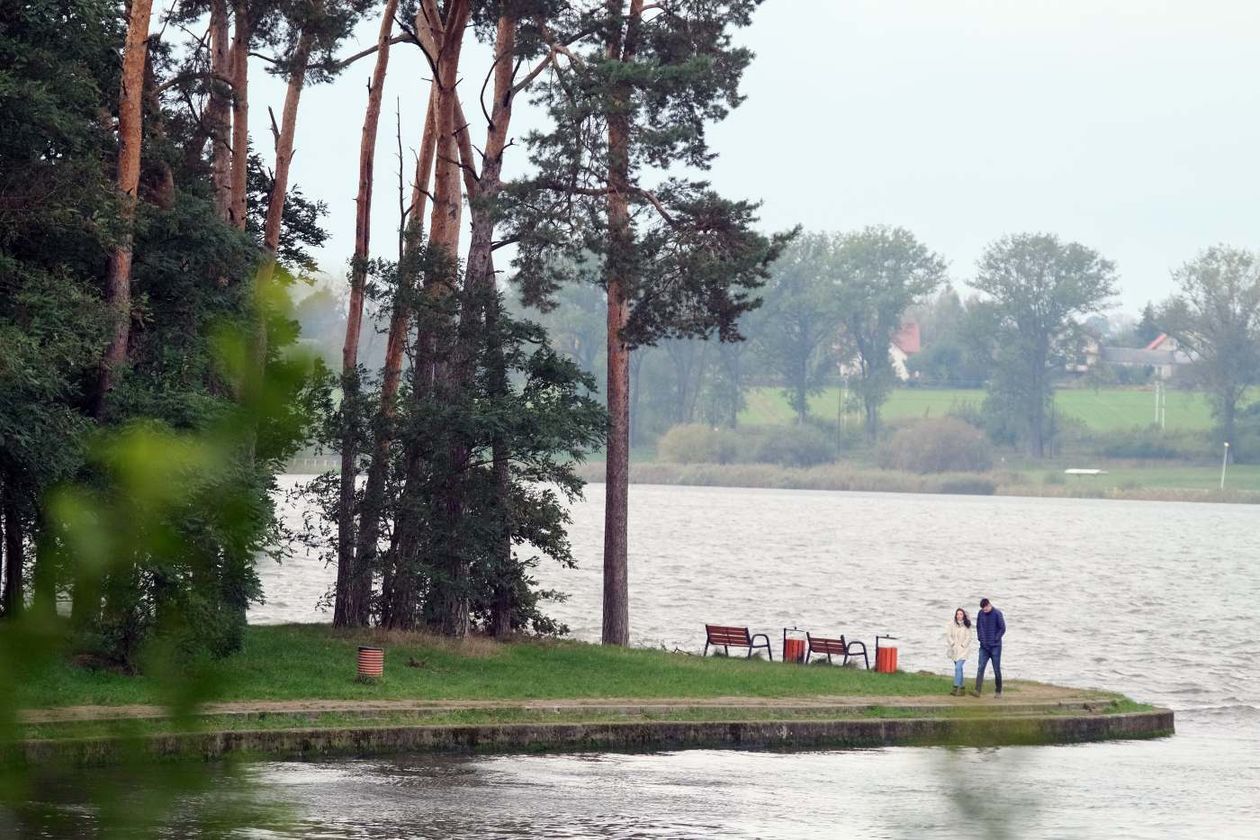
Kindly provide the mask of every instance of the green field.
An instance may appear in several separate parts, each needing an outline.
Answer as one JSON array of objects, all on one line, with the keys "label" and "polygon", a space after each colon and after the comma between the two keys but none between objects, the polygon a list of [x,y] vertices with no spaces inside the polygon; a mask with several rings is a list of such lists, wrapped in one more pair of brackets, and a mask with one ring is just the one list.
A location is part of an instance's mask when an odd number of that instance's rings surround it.
[{"label": "green field", "polygon": [[[1221,471],[1219,466],[1180,466],[1144,465],[1140,466],[1120,465],[1100,461],[1085,463],[1073,463],[1069,466],[1099,467],[1107,470],[1107,474],[1098,476],[1063,476],[1061,467],[1063,462],[1043,468],[1031,466],[1020,473],[1022,479],[1029,483],[1045,483],[1046,477],[1053,474],[1055,483],[1062,479],[1065,486],[1081,488],[1095,487],[1128,490],[1143,488],[1164,488],[1172,490],[1217,490],[1220,486]],[[1235,464],[1228,468],[1225,485],[1227,491],[1260,492],[1260,464]]]},{"label": "green field", "polygon": [[[1056,406],[1064,415],[1081,421],[1093,431],[1121,430],[1150,425],[1154,419],[1154,393],[1150,390],[1112,388],[1108,389],[1064,389],[1056,393]],[[881,411],[884,419],[939,417],[962,405],[969,404],[978,408],[984,399],[984,391],[979,389],[947,389],[901,388],[894,391]],[[1206,430],[1212,427],[1212,419],[1208,402],[1203,393],[1169,390],[1167,394],[1166,428],[1170,430]],[[740,422],[752,425],[773,425],[791,422],[793,414],[780,388],[774,387],[750,388],[746,394],[747,406],[740,415]],[[831,386],[810,399],[810,411],[815,417],[834,419],[839,411],[839,389]],[[850,415],[849,422],[857,422],[856,416]]]}]

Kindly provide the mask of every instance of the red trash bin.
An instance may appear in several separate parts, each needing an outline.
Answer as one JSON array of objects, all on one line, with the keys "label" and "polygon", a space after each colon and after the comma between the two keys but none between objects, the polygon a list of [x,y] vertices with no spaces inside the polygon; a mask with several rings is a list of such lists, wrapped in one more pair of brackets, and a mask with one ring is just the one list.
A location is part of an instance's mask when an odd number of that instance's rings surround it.
[{"label": "red trash bin", "polygon": [[[789,628],[784,627],[783,632],[782,660],[787,663],[802,663],[806,662],[807,648],[805,632],[795,627]],[[788,634],[797,634],[792,637]]]},{"label": "red trash bin", "polygon": [[876,660],[875,671],[881,673],[893,673],[897,671],[898,649],[894,646],[880,646],[876,652]]}]

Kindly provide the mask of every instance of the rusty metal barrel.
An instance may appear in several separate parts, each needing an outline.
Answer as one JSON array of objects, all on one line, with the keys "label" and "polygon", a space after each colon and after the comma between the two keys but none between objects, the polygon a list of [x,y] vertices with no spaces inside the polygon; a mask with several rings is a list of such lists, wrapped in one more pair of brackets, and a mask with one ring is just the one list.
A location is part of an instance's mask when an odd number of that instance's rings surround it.
[{"label": "rusty metal barrel", "polygon": [[357,665],[357,676],[361,679],[379,679],[383,674],[384,648],[369,646],[360,646],[358,650]]}]

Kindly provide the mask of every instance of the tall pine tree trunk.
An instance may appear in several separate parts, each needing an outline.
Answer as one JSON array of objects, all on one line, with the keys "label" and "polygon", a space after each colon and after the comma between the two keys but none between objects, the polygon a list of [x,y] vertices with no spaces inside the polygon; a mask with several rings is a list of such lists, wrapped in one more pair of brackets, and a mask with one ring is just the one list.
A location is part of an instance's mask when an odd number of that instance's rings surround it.
[{"label": "tall pine tree trunk", "polygon": [[[517,572],[512,556],[512,513],[510,451],[502,430],[496,429],[492,436],[492,473],[494,485],[494,506],[491,513],[496,536],[493,559],[495,576],[491,620],[491,630],[495,638],[504,639],[511,635],[514,594]],[[508,378],[500,331],[501,301],[496,294],[488,306],[486,314],[486,329],[491,341],[488,357],[490,396],[495,402],[505,400],[508,393]]]},{"label": "tall pine tree trunk", "polygon": [[234,6],[233,37],[231,55],[231,68],[233,81],[232,118],[232,154],[230,178],[230,197],[228,217],[229,223],[238,230],[245,231],[247,219],[247,172],[249,148],[248,117],[249,108],[248,87],[248,65],[251,23],[247,3],[238,1]]},{"label": "tall pine tree trunk", "polygon": [[[258,276],[258,287],[265,288],[270,285],[276,267],[291,163],[293,158],[297,114],[314,39],[314,31],[309,27],[303,29],[291,59],[291,66],[279,130],[275,138],[275,159],[274,178],[269,196],[263,231],[263,261]],[[268,349],[267,314],[263,297],[256,296],[257,311],[251,352],[255,375],[260,382],[265,368]]]},{"label": "tall pine tree trunk", "polygon": [[279,131],[275,139],[275,161],[274,178],[268,204],[263,233],[263,245],[269,256],[269,261],[273,263],[278,251],[290,169],[294,153],[293,145],[295,137],[297,112],[304,87],[307,68],[314,41],[314,32],[307,28],[301,34],[291,60],[291,67]]},{"label": "tall pine tree trunk", "polygon": [[[463,38],[469,15],[468,0],[454,0],[448,5],[438,49],[429,51],[436,55],[433,92],[436,150],[429,241],[433,254],[445,264],[434,274],[432,265],[424,284],[424,295],[437,302],[454,288],[462,199],[456,130],[464,127],[456,125],[456,88]],[[421,456],[418,450],[420,442],[414,433],[406,448],[407,473],[391,551],[395,565],[389,625],[398,629],[412,629],[417,619],[415,603],[419,587],[419,558],[422,542],[421,510],[417,500]],[[431,397],[435,386],[448,384],[450,370],[443,357],[448,348],[439,347],[437,330],[447,325],[437,323],[436,305],[418,321],[413,365],[413,400],[421,401]],[[437,625],[444,634],[459,637],[467,634],[469,622],[466,598],[461,599],[458,594],[467,589],[466,575],[461,576],[461,566],[449,560],[458,554],[458,547],[441,546],[447,561],[430,595]],[[449,518],[452,514],[449,504],[458,491],[450,492],[441,514]]]},{"label": "tall pine tree trunk", "polygon": [[[480,175],[473,177],[476,167],[467,131],[460,131],[457,144],[468,191],[472,221],[461,306],[457,345],[449,386],[453,390],[475,388],[478,359],[487,336],[486,323],[495,295],[492,255],[495,218],[494,202],[501,190],[502,159],[511,118],[513,72],[515,52],[516,20],[504,15],[498,22],[495,46],[494,85],[493,101]],[[441,606],[441,625],[444,633],[461,637],[469,631],[471,559],[460,546],[451,546],[446,561],[447,588],[437,587]],[[443,507],[449,528],[454,532],[466,510],[466,479],[471,449],[464,441],[456,441],[451,447]],[[467,125],[461,109],[455,103],[453,110],[458,125]]]},{"label": "tall pine tree trunk", "polygon": [[[628,495],[630,424],[629,364],[631,351],[622,335],[629,319],[627,277],[634,241],[629,209],[630,180],[629,175],[631,134],[630,117],[632,90],[627,83],[615,86],[608,116],[608,198],[609,250],[607,272],[607,404],[609,415],[606,464],[604,556],[604,590],[602,640],[605,644],[625,645],[629,644],[628,570]],[[632,0],[624,22],[620,21],[621,0],[609,0],[609,10],[618,20],[606,42],[609,60],[634,61],[643,1]]]},{"label": "tall pine tree trunk", "polygon": [[133,233],[140,173],[143,130],[143,91],[152,0],[132,0],[123,55],[119,105],[119,149],[116,182],[121,201],[120,211],[123,231],[120,241],[112,250],[107,271],[105,300],[113,319],[113,331],[101,363],[95,395],[94,414],[99,417],[103,416],[106,398],[114,383],[115,372],[126,360],[129,338],[131,303],[130,285],[131,281]]},{"label": "tall pine tree trunk", "polygon": [[[629,371],[630,351],[621,335],[628,321],[628,309],[620,277],[610,276],[608,286],[607,339],[607,404],[609,424],[606,450],[603,619],[602,640],[605,644],[625,645],[629,643],[628,577],[628,506],[629,450]],[[612,224],[628,224],[628,211],[623,215],[610,199],[609,217]]]},{"label": "tall pine tree trunk", "polygon": [[[373,424],[373,440],[359,514],[359,527],[355,547],[356,565],[372,569],[376,564],[382,522],[397,408],[396,401],[401,378],[404,352],[413,310],[412,298],[416,291],[416,268],[423,242],[425,207],[436,148],[435,94],[432,86],[421,140],[411,198],[411,209],[404,236],[403,254],[398,269],[398,284],[395,292],[388,334],[377,418]],[[385,569],[382,591],[381,624],[395,627],[399,601],[396,597],[400,563],[395,551],[390,550],[393,567]],[[403,598],[404,603],[415,601]]]},{"label": "tall pine tree trunk", "polygon": [[341,467],[338,508],[338,568],[333,626],[362,627],[368,624],[373,569],[356,562],[354,541],[356,461],[355,413],[360,395],[358,355],[369,253],[374,157],[385,77],[388,66],[393,19],[398,0],[387,0],[379,32],[376,62],[369,86],[369,95],[361,136],[358,191],[356,202],[355,246],[350,283],[350,293],[342,365],[342,399],[343,431],[341,445]]},{"label": "tall pine tree trunk", "polygon": [[216,214],[226,222],[229,218],[231,201],[233,150],[231,146],[231,103],[229,97],[230,89],[224,80],[233,76],[228,9],[226,0],[211,0],[209,29],[210,41],[210,66],[211,74],[208,103],[205,112],[205,121],[209,130],[211,145],[211,176]]}]

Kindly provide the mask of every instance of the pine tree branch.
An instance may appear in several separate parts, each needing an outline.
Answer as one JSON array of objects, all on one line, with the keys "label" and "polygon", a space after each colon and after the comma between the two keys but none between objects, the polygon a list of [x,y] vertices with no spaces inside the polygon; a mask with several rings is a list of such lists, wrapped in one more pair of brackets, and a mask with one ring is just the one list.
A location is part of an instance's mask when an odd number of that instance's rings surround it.
[{"label": "pine tree branch", "polygon": [[650,191],[639,188],[634,188],[633,193],[644,199],[654,207],[663,220],[671,226],[677,226],[677,220],[666,209],[660,199],[655,194]]},{"label": "pine tree branch", "polygon": [[[337,71],[342,70],[361,59],[376,53],[379,49],[379,45],[375,44],[367,48],[331,64],[330,69]],[[388,43],[392,45],[407,42],[413,40],[412,33],[407,33],[402,35],[394,36]]]},{"label": "pine tree branch", "polygon": [[513,97],[525,89],[548,67],[552,64],[558,51],[552,48],[544,58],[538,62],[522,80],[514,85],[511,90],[509,95]]},{"label": "pine tree branch", "polygon": [[234,80],[230,77],[208,71],[190,71],[179,74],[156,86],[153,90],[153,95],[160,95],[169,89],[183,84],[190,81],[201,80],[213,80],[221,82],[235,89]]}]

